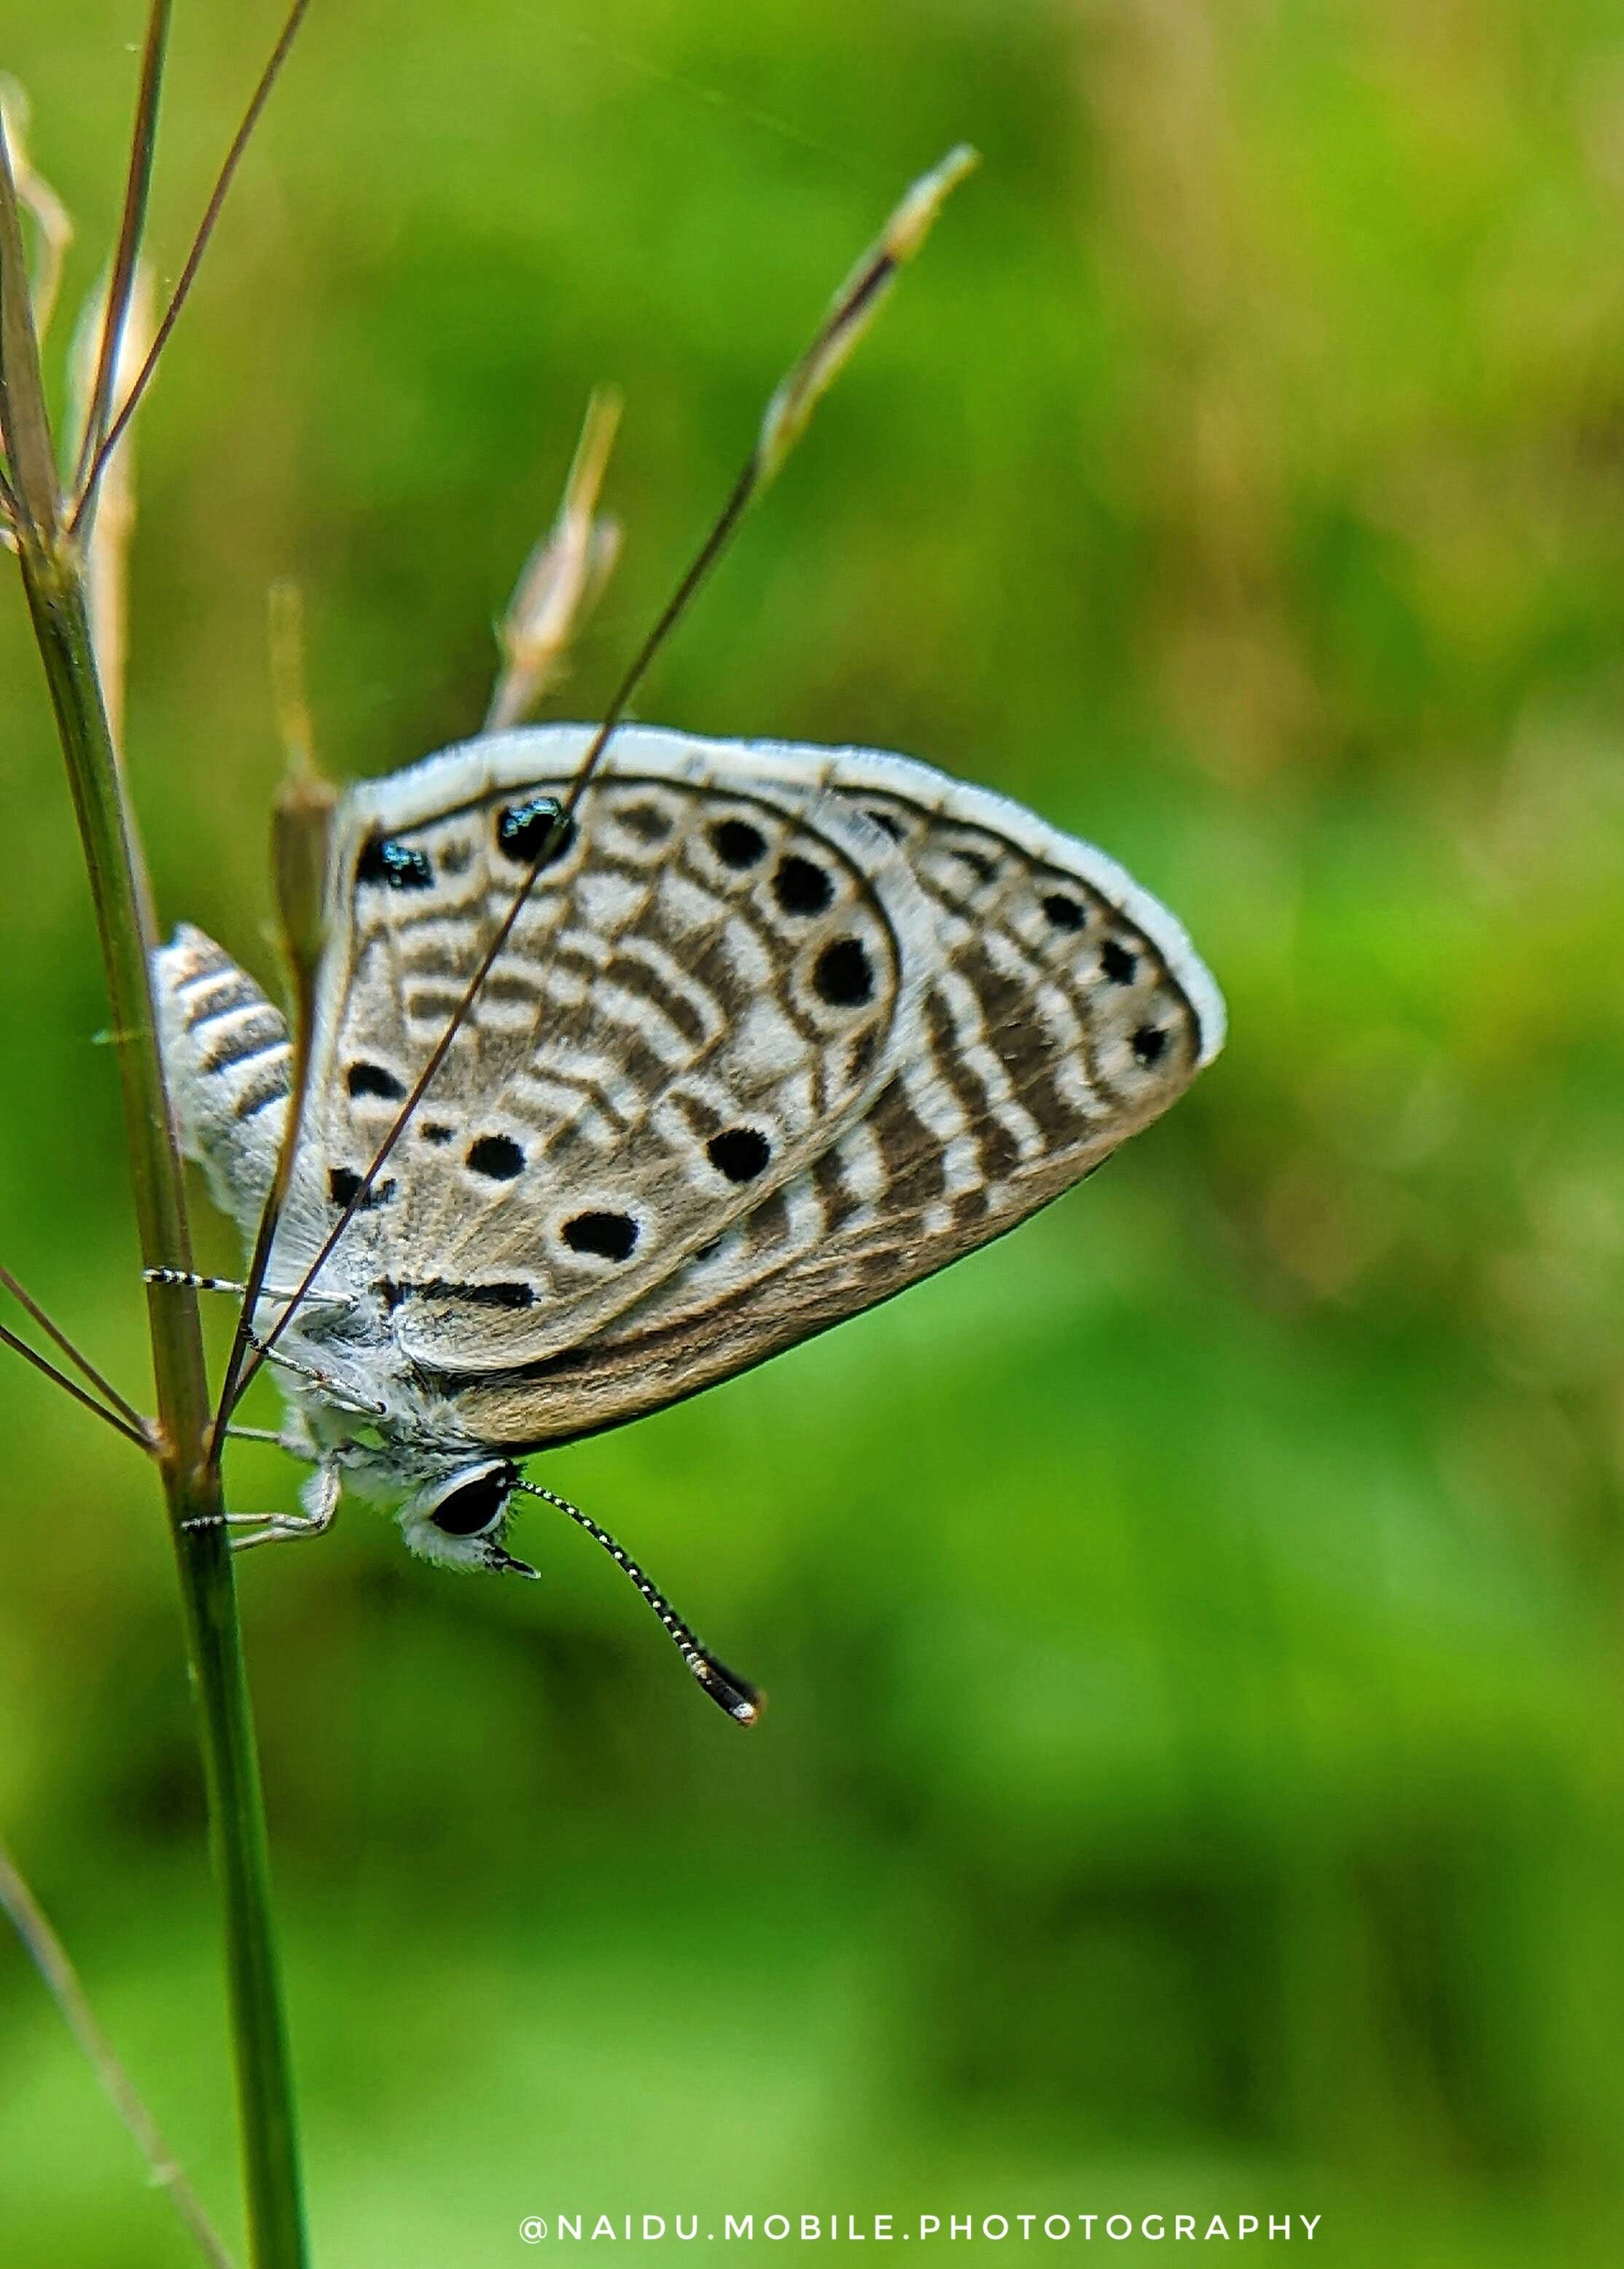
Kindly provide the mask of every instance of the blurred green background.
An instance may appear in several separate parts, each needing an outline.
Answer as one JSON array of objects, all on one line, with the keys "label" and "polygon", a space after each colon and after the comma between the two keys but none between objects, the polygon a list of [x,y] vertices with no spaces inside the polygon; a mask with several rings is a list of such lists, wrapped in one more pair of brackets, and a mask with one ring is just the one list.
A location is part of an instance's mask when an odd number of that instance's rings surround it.
[{"label": "blurred green background", "polygon": [[[264,661],[267,584],[303,580],[321,749],[337,772],[386,771],[475,727],[489,689],[492,619],[555,497],[590,387],[617,381],[628,406],[609,492],[628,541],[561,706],[592,715],[722,494],[768,389],[904,181],[962,136],[987,159],[650,687],[642,713],[690,728],[894,745],[1009,791],[1108,847],[1183,915],[1230,998],[1234,1039],[1188,1099],[1083,1193],[904,1300],[691,1405],[546,1461],[774,1699],[749,1739],[705,1706],[611,1567],[539,1507],[519,1532],[543,1585],[478,1585],[410,1563],[385,1521],[353,1510],[320,1550],[258,1556],[243,1569],[321,2261],[355,2269],[514,2262],[521,2215],[570,2211],[1321,2214],[1315,2258],[1455,2269],[1615,2258],[1624,2070],[1620,1807],[1624,742],[1624,20],[1592,0],[320,0],[142,426],[129,755],[160,898],[268,974],[265,809],[279,770]],[[234,2228],[233,2148],[216,1932],[171,1567],[150,1480],[118,1443],[11,1364],[0,1371],[0,1824],[73,1951],[105,2021],[210,2202]],[[14,594],[0,604],[6,880],[0,892],[0,1253],[134,1389],[145,1379],[137,1265],[88,905],[37,666]],[[0,1940],[0,2259],[165,2269],[191,2258],[17,1947]],[[0,0],[0,58],[33,92],[35,154],[79,220],[70,302],[92,285],[116,209],[138,0]],[[153,240],[171,275],[275,18],[246,4],[180,8]],[[287,1502],[294,1476],[244,1452],[238,1501]],[[203,1265],[235,1268],[232,1238],[207,1218]]]}]

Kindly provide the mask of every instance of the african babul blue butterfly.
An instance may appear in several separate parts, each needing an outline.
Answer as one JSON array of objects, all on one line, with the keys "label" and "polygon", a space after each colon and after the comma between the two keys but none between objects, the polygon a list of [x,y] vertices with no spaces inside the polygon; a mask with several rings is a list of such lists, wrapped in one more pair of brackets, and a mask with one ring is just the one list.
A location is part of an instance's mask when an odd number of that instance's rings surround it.
[{"label": "african babul blue butterfly", "polygon": [[[1177,920],[1106,855],[1000,796],[886,752],[700,738],[616,723],[653,639],[602,724],[491,732],[343,796],[328,841],[324,922],[302,1085],[284,1016],[218,944],[187,928],[154,957],[161,1035],[181,1138],[225,1209],[253,1236],[284,1162],[254,1314],[288,1394],[284,1445],[313,1465],[301,1515],[258,1521],[240,1542],[311,1534],[328,1525],[345,1481],[394,1503],[409,1547],[449,1566],[535,1574],[505,1544],[515,1493],[547,1497],[610,1549],[657,1611],[698,1681],[736,1718],[754,1720],[760,1697],[713,1657],[606,1532],[565,1500],[520,1476],[519,1460],[663,1408],[861,1312],[1003,1232],[1081,1178],[1172,1103],[1222,1043],[1223,1004]],[[873,262],[852,283],[822,336],[849,344],[841,309],[874,299]],[[749,491],[742,483],[698,565],[706,565]]]},{"label": "african babul blue butterfly", "polygon": [[[565,726],[483,737],[347,795],[337,817],[306,1097],[266,1280],[273,1296],[299,1283],[347,1208],[354,1210],[278,1341],[292,1409],[287,1445],[314,1461],[306,1519],[324,1526],[344,1477],[396,1500],[410,1547],[449,1565],[531,1572],[502,1543],[520,1458],[658,1409],[859,1312],[1007,1230],[1081,1177],[1173,1102],[1222,1042],[1220,995],[1175,920],[1104,855],[1000,797],[897,756],[620,730],[566,828],[556,824],[591,733]],[[251,1235],[270,1189],[289,1106],[292,1055],[284,1016],[218,945],[184,928],[155,961],[163,1037],[182,1138],[225,1207]],[[364,1197],[361,1182],[550,831],[559,837],[429,1087]],[[658,1600],[704,1683],[724,1675]]]}]

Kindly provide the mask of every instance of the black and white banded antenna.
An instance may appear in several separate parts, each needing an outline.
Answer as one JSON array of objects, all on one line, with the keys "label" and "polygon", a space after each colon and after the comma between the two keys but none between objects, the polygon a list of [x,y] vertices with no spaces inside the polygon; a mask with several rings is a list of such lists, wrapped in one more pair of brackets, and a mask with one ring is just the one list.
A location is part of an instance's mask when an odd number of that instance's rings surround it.
[{"label": "black and white banded antenna", "polygon": [[271,1329],[228,1383],[217,1423],[217,1442],[236,1403],[278,1341],[357,1213],[366,1204],[375,1181],[415,1115],[505,947],[542,871],[567,841],[576,809],[641,682],[753,503],[779,473],[822,398],[877,314],[902,268],[919,252],[949,195],[980,160],[973,148],[961,144],[911,187],[871,247],[836,294],[815,337],[771,395],[753,447],[712,526],[621,679],[520,884],[454,1009],[378,1149]]},{"label": "black and white banded antenna", "polygon": [[763,1692],[720,1662],[698,1639],[694,1631],[639,1566],[609,1532],[575,1504],[549,1489],[520,1478],[513,1484],[517,1490],[538,1498],[565,1513],[590,1536],[624,1571],[671,1637],[691,1675],[711,1699],[736,1721],[748,1726],[758,1724],[766,1701]]}]

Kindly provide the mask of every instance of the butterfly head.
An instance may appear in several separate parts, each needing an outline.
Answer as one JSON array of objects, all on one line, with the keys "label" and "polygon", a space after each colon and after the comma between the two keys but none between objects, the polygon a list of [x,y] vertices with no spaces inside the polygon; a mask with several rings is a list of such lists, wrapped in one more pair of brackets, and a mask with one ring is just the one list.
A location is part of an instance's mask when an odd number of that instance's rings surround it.
[{"label": "butterfly head", "polygon": [[487,1458],[445,1468],[422,1484],[402,1509],[398,1518],[407,1546],[419,1556],[449,1566],[535,1578],[537,1570],[506,1552],[501,1541],[506,1528],[510,1503],[519,1478],[516,1467],[506,1459]]}]

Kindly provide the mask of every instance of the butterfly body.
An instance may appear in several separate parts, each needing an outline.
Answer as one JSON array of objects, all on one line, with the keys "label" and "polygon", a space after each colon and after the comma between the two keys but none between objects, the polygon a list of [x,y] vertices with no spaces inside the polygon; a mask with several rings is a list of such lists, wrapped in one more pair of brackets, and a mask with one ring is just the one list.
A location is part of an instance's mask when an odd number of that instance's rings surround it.
[{"label": "butterfly body", "polygon": [[[713,741],[633,727],[617,731],[567,828],[556,826],[592,731],[565,726],[484,736],[346,795],[334,832],[307,1091],[258,1327],[269,1329],[348,1209],[356,1208],[279,1338],[299,1440],[321,1469],[395,1500],[412,1548],[460,1565],[513,1565],[498,1543],[517,1458],[664,1407],[869,1306],[1027,1217],[1166,1108],[1222,1043],[1222,1002],[1177,921],[1109,859],[1005,799],[885,753]],[[155,960],[160,1021],[184,1145],[250,1235],[269,1187],[289,1105],[292,1058],[284,1022],[251,979],[200,932],[183,928]],[[520,914],[424,1095],[368,1186],[367,1173],[543,847]],[[489,1499],[489,1526],[463,1527]]]}]

